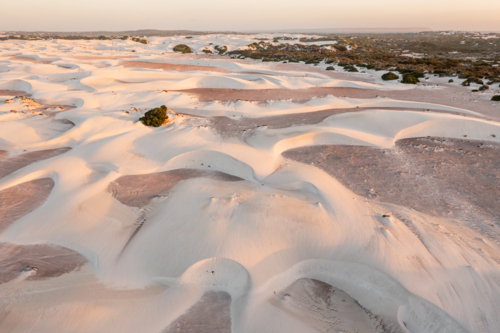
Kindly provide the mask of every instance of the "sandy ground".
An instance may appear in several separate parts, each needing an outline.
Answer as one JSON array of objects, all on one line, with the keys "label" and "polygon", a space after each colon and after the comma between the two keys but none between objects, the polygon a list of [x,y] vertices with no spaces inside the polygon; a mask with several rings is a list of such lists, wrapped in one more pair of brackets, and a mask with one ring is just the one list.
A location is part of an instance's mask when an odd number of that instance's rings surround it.
[{"label": "sandy ground", "polygon": [[231,332],[231,316],[230,312],[231,296],[227,292],[221,291],[207,291],[198,302],[191,307],[188,311],[173,322],[162,333],[189,332],[198,332],[203,333],[216,332],[227,333]]},{"label": "sandy ground", "polygon": [[84,256],[74,251],[58,246],[46,244],[41,244],[24,246],[5,243],[0,243],[0,284],[9,282],[17,278],[29,280],[39,280],[57,277],[70,272],[79,268],[87,261]]},{"label": "sandy ground", "polygon": [[43,178],[16,185],[1,191],[0,192],[0,201],[1,205],[0,216],[0,231],[7,229],[9,225],[23,216],[30,213],[43,204],[49,195],[54,185],[54,181],[50,178]]},{"label": "sandy ground", "polygon": [[[500,104],[489,101],[499,87],[480,93],[432,75],[416,87],[381,80],[382,72],[345,73],[338,65],[332,73],[325,65],[269,63],[204,54],[202,50],[225,44],[229,50],[245,48],[258,38],[273,38],[265,34],[148,38],[148,45],[128,41],[2,41],[0,51],[0,332],[229,332],[248,333],[379,332],[416,333],[497,332],[500,325],[500,213],[497,202],[499,195]],[[158,128],[145,127],[139,120],[149,109],[163,105],[173,110],[166,125]],[[176,44],[188,44],[196,53],[185,55],[171,51]]]},{"label": "sandy ground", "polygon": [[47,150],[35,151],[9,157],[7,151],[0,152],[0,178],[4,177],[32,163],[53,157],[66,152],[72,148],[65,147]]},{"label": "sandy ground", "polygon": [[29,96],[31,95],[23,91],[7,90],[0,90],[0,96]]},{"label": "sandy ground", "polygon": [[405,206],[431,215],[457,219],[464,221],[493,242],[500,243],[500,207],[497,203],[497,199],[500,195],[500,178],[497,170],[500,163],[500,146],[497,142],[431,137],[398,140],[393,149],[380,149],[373,147],[335,145],[327,146],[312,146],[294,149],[283,153],[285,157],[319,167],[338,179],[355,193],[370,199]]},{"label": "sandy ground", "polygon": [[214,72],[227,73],[228,71],[223,68],[204,66],[187,65],[177,64],[160,63],[140,61],[123,61],[119,63],[126,68],[136,68],[155,69],[159,69],[167,71],[178,71],[182,72],[189,71],[205,71]]},{"label": "sandy ground", "polygon": [[291,100],[298,103],[303,103],[309,101],[314,98],[321,98],[330,95],[358,99],[365,99],[388,98],[395,100],[431,103],[446,105],[458,108],[466,108],[477,112],[491,119],[500,120],[500,113],[498,107],[487,101],[463,96],[467,90],[459,87],[450,87],[448,93],[444,99],[442,92],[422,89],[413,89],[409,91],[375,91],[370,89],[326,87],[317,87],[315,88],[290,90],[282,89],[275,89],[255,90],[198,88],[178,91],[186,94],[193,95],[201,101],[253,101],[264,102],[280,100]]}]

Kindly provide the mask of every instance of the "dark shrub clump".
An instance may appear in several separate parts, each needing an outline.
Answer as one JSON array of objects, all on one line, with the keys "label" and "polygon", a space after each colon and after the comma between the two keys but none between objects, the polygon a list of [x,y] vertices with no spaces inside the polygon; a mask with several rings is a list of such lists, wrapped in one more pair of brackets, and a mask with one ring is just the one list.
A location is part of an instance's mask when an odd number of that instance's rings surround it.
[{"label": "dark shrub clump", "polygon": [[218,52],[218,54],[222,54],[228,51],[228,47],[226,46],[222,46],[216,45],[214,48],[214,50]]},{"label": "dark shrub clump", "polygon": [[192,51],[190,47],[184,44],[180,44],[176,46],[173,49],[174,52],[188,53],[192,53]]},{"label": "dark shrub clump", "polygon": [[326,69],[326,70],[331,71],[335,70],[334,66],[328,66]]},{"label": "dark shrub clump", "polygon": [[346,65],[345,67],[344,65],[344,70],[348,72],[358,72],[358,69],[352,65]]},{"label": "dark shrub clump", "polygon": [[387,72],[389,73],[386,73],[382,75],[382,79],[386,81],[391,80],[398,80],[399,78],[399,76],[391,72]]},{"label": "dark shrub clump", "polygon": [[159,108],[155,108],[150,110],[146,112],[144,116],[139,119],[144,125],[149,126],[158,127],[165,123],[168,119],[168,117],[166,113],[167,112],[167,108],[164,104]]},{"label": "dark shrub clump", "polygon": [[420,82],[418,78],[412,75],[405,75],[402,80],[401,82],[405,84],[418,84],[416,83]]},{"label": "dark shrub clump", "polygon": [[492,101],[496,101],[500,102],[500,95],[495,95],[497,96],[493,96],[491,100]]}]

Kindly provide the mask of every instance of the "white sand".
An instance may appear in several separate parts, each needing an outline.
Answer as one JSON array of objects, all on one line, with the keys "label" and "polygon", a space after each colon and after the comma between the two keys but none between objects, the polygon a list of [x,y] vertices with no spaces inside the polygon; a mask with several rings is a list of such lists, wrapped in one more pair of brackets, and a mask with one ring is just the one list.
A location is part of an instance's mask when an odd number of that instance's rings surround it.
[{"label": "white sand", "polygon": [[[198,88],[258,89],[304,89],[318,87],[342,87],[387,91],[409,91],[421,88],[380,81],[381,72],[327,75],[322,65],[311,69],[302,65],[280,65],[197,54],[183,55],[172,53],[172,47],[183,42],[199,52],[210,43],[235,49],[272,35],[151,38],[148,46],[130,41],[0,41],[0,90],[25,91],[39,104],[49,106],[38,112],[21,100],[0,94],[0,153],[0,159],[12,158],[27,152],[66,147],[73,148],[55,157],[36,161],[0,179],[0,191],[35,179],[52,178],[55,186],[44,204],[14,222],[0,234],[0,242],[27,245],[51,243],[82,254],[89,261],[81,269],[49,279],[32,280],[27,273],[0,286],[0,332],[172,332],[181,321],[207,318],[206,331],[259,332],[498,332],[500,321],[500,251],[497,225],[485,236],[466,224],[483,222],[442,219],[389,203],[378,203],[354,194],[337,180],[316,167],[285,159],[281,154],[288,149],[320,144],[344,144],[391,148],[398,139],[423,136],[443,136],[500,142],[500,124],[477,109],[447,105],[447,89],[442,85],[442,104],[387,99],[360,99],[327,96],[296,104],[291,101],[253,102],[201,101],[189,94],[171,91]],[[184,168],[223,173],[243,179],[229,182],[224,176],[198,176],[155,187],[139,205],[126,205],[113,196],[108,186],[121,177],[171,171]],[[353,112],[331,115],[318,123],[279,128],[257,127],[239,135],[222,135],[211,123],[213,115],[236,119],[310,113],[335,108],[353,108]],[[146,110],[163,104],[183,114],[163,128],[147,128],[137,121]],[[204,68],[138,68],[121,66],[122,60],[200,66]],[[222,304],[200,315],[209,299]],[[210,293],[221,290],[230,295],[230,324],[227,320],[227,295]],[[413,229],[394,216],[403,216],[413,224]],[[399,112],[396,108],[423,109]],[[225,70],[208,71],[207,66]]]}]

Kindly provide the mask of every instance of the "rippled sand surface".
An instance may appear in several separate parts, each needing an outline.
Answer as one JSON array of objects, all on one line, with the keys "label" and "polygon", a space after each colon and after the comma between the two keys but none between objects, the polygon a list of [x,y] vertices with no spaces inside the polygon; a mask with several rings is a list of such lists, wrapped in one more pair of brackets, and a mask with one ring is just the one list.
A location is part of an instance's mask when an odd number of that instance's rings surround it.
[{"label": "rippled sand surface", "polygon": [[[496,90],[474,95],[458,81],[449,85],[446,78],[433,77],[416,86],[381,81],[382,72],[344,73],[340,67],[327,72],[325,65],[271,63],[204,54],[201,50],[224,44],[233,51],[268,35],[150,37],[148,45],[127,41],[2,41],[0,51],[0,332],[240,332],[298,332],[391,333],[497,332],[500,325],[500,104],[489,101]],[[172,110],[167,124],[158,128],[145,127],[139,120],[149,109],[163,105]],[[189,44],[195,54],[176,54],[171,51],[176,44]]]}]

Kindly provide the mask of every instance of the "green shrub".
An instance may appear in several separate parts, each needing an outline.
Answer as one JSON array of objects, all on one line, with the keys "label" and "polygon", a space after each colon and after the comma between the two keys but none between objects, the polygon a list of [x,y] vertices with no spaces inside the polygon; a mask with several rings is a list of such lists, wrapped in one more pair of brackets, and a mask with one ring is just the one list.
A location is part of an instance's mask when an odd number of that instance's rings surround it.
[{"label": "green shrub", "polygon": [[332,46],[334,47],[334,48],[339,51],[343,52],[347,51],[347,47],[342,45],[338,45],[336,44]]},{"label": "green shrub", "polygon": [[401,82],[405,84],[418,84],[416,83],[420,82],[418,78],[410,74],[406,74],[403,78]]},{"label": "green shrub", "polygon": [[328,66],[326,69],[326,70],[331,71],[335,70],[334,66]]},{"label": "green shrub", "polygon": [[217,45],[213,47],[215,48],[214,49],[220,54],[222,54],[228,51],[228,47],[226,46],[221,46]]},{"label": "green shrub", "polygon": [[144,125],[149,126],[158,127],[162,125],[166,122],[168,121],[168,117],[166,113],[167,112],[167,108],[164,104],[159,108],[155,108],[150,110],[146,112],[144,116],[139,119]]},{"label": "green shrub", "polygon": [[475,89],[473,90],[471,91],[473,92],[479,92],[479,90]]},{"label": "green shrub", "polygon": [[192,51],[190,47],[184,44],[180,44],[176,46],[173,49],[174,52],[188,53],[192,53]]},{"label": "green shrub", "polygon": [[385,81],[394,80],[398,80],[399,78],[399,76],[391,72],[389,72],[384,74],[383,74],[381,78]]},{"label": "green shrub", "polygon": [[205,49],[201,51],[207,54],[212,54],[213,52],[211,50]]},{"label": "green shrub", "polygon": [[496,101],[500,102],[500,95],[496,95],[492,97],[491,101]]},{"label": "green shrub", "polygon": [[451,79],[447,82],[449,83],[453,83],[454,81],[455,80]]},{"label": "green shrub", "polygon": [[325,64],[333,64],[334,62],[334,60],[330,59],[326,59],[325,62]]},{"label": "green shrub", "polygon": [[144,39],[141,39],[139,42],[143,44],[148,44],[148,41]]},{"label": "green shrub", "polygon": [[359,72],[357,68],[352,65],[346,65],[348,66],[344,66],[344,70],[348,72]]},{"label": "green shrub", "polygon": [[489,86],[487,85],[481,85],[483,86],[479,87],[479,91],[484,91],[489,89]]}]

